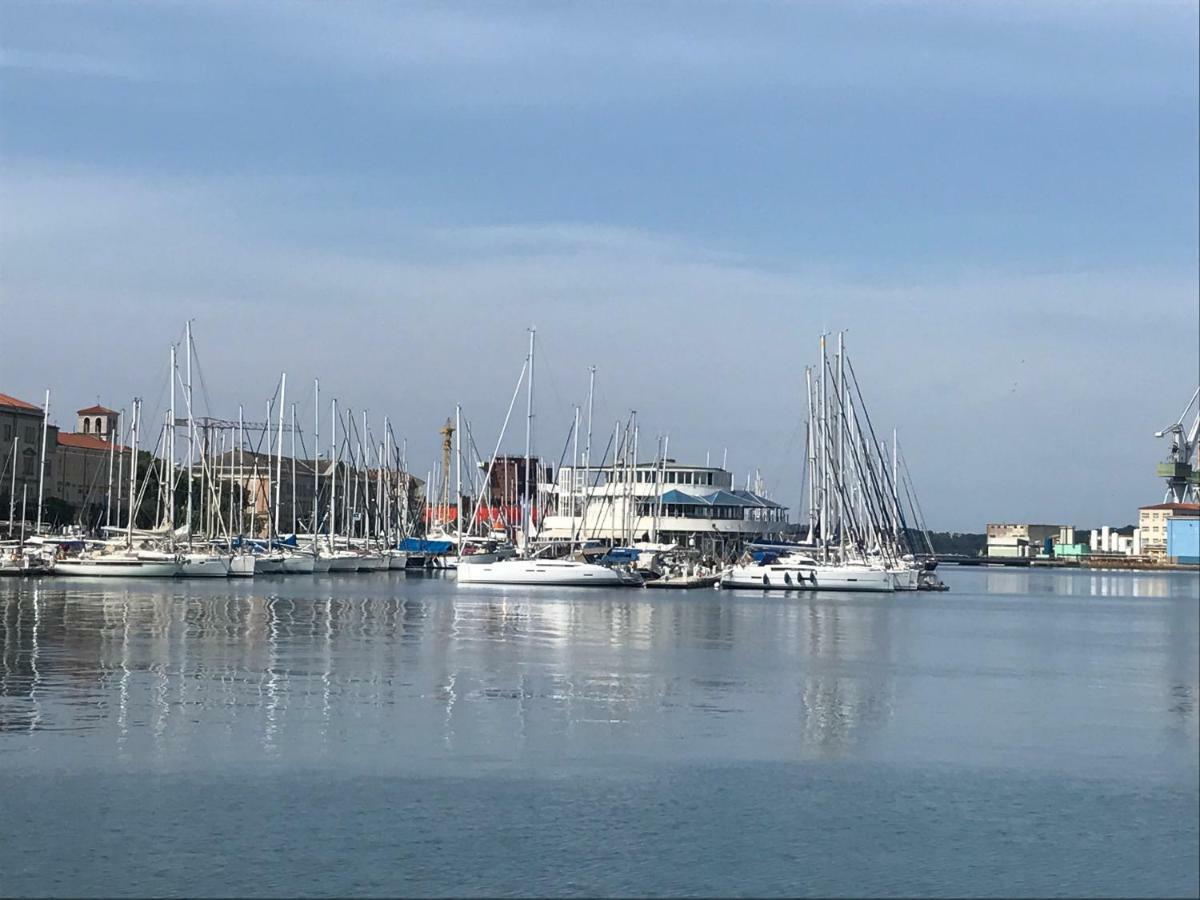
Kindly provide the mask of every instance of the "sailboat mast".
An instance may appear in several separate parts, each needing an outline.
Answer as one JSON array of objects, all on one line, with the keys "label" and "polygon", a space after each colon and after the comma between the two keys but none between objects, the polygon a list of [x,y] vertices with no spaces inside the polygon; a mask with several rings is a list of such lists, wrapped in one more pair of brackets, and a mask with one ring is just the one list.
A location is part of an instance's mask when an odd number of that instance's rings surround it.
[{"label": "sailboat mast", "polygon": [[244,536],[245,532],[244,522],[245,502],[245,491],[246,483],[244,467],[244,429],[243,408],[239,403],[238,412],[238,480],[240,497],[239,502],[238,528],[239,536]]},{"label": "sailboat mast", "polygon": [[533,517],[533,511],[530,505],[530,471],[532,448],[532,430],[534,414],[533,399],[534,377],[534,361],[536,328],[530,327],[529,334],[528,371],[529,377],[527,385],[527,416],[525,442],[523,497],[524,515],[524,531],[526,547],[528,547]]},{"label": "sailboat mast", "polygon": [[576,403],[574,411],[574,423],[572,431],[573,441],[570,494],[571,522],[571,543],[570,548],[573,556],[577,535],[576,528],[576,520],[579,478],[578,466],[579,462],[579,428],[580,408]]},{"label": "sailboat mast", "polygon": [[844,357],[843,332],[839,332],[837,351],[837,378],[838,438],[837,455],[838,477],[843,489],[839,492],[838,511],[839,550],[843,562],[845,557],[846,507],[847,498],[845,494],[846,476],[845,454],[846,414],[844,375]]},{"label": "sailboat mast", "polygon": [[294,401],[291,405],[291,429],[292,433],[291,448],[291,531],[294,536],[297,531],[296,489],[297,483],[296,454],[296,407]]},{"label": "sailboat mast", "polygon": [[9,533],[12,534],[12,525],[15,513],[15,498],[16,478],[18,462],[18,450],[19,436],[14,432],[13,443],[13,450],[12,469],[10,493],[10,504],[8,521],[9,525]]},{"label": "sailboat mast", "polygon": [[[118,427],[114,436],[112,424],[110,421],[107,435],[110,447],[108,466],[106,511],[105,516],[105,527],[111,526],[113,480],[114,460],[116,443],[120,433]],[[15,470],[16,459],[14,454],[14,474]],[[11,529],[11,512],[10,514],[10,531]]]},{"label": "sailboat mast", "polygon": [[134,397],[132,412],[131,433],[131,456],[128,524],[127,535],[127,548],[132,550],[133,533],[136,505],[138,437],[138,431],[141,400]]},{"label": "sailboat mast", "polygon": [[169,374],[170,388],[170,398],[168,444],[167,448],[168,468],[167,480],[168,486],[168,522],[170,533],[170,543],[173,549],[175,537],[175,466],[176,400],[177,354],[176,345],[172,343],[170,349],[170,370]]},{"label": "sailboat mast", "polygon": [[362,461],[363,483],[363,536],[365,540],[365,545],[369,550],[371,534],[369,462],[370,445],[368,437],[367,418],[367,411],[363,410],[363,428],[359,446]]},{"label": "sailboat mast", "polygon": [[48,388],[45,395],[45,402],[43,410],[43,421],[39,473],[38,499],[37,510],[37,520],[35,528],[35,534],[39,534],[41,530],[43,505],[44,489],[45,461],[48,430],[48,422],[50,398],[50,392]]},{"label": "sailboat mast", "polygon": [[334,548],[335,534],[336,492],[338,462],[337,433],[337,402],[335,397],[331,402],[331,435],[330,440],[331,478],[331,484],[329,518],[329,542],[331,554]]},{"label": "sailboat mast", "polygon": [[279,511],[281,496],[282,464],[282,438],[284,423],[284,416],[286,389],[286,373],[281,373],[280,394],[277,447],[276,479],[274,487],[274,507],[273,528],[276,537],[279,533]]},{"label": "sailboat mast", "polygon": [[457,544],[458,556],[462,556],[464,533],[462,519],[462,472],[461,468],[462,458],[461,406],[457,403],[455,409],[456,469],[456,518]]},{"label": "sailboat mast", "polygon": [[193,488],[194,432],[193,396],[192,387],[192,350],[190,324],[188,319],[185,328],[185,334],[186,382],[185,391],[188,414],[188,451],[187,482],[188,486],[187,497],[187,539],[189,550],[192,544],[193,500]]},{"label": "sailboat mast", "polygon": [[311,528],[313,539],[313,551],[315,557],[317,550],[318,516],[319,490],[319,379],[314,379],[314,439],[313,462],[313,492]]},{"label": "sailboat mast", "polygon": [[824,335],[821,335],[821,380],[819,405],[821,410],[820,429],[820,438],[821,496],[820,511],[817,516],[821,522],[821,560],[828,559],[829,520],[829,459],[828,448],[829,426],[829,399],[826,393],[826,351],[824,347]]}]

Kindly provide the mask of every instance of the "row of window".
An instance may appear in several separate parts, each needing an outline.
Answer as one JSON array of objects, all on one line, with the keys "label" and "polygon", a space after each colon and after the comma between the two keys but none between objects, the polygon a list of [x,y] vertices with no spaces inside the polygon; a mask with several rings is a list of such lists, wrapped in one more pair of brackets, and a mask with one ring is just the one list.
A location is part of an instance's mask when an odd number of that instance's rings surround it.
[{"label": "row of window", "polygon": [[[711,506],[699,504],[685,504],[667,503],[662,505],[661,515],[669,517],[706,518],[726,520],[739,520],[743,518],[743,511],[741,507],[731,506]],[[639,516],[654,516],[658,511],[657,504],[653,501],[638,503]]]},{"label": "row of window", "polygon": [[708,486],[712,486],[714,482],[714,472],[701,472],[668,470],[661,473],[656,469],[636,469],[632,479],[628,477],[630,473],[624,470],[618,470],[614,473],[609,473],[609,481],[621,483],[632,481],[639,483],[659,483],[661,474],[663,483]]},{"label": "row of window", "polygon": [[[23,431],[23,441],[26,443],[33,443],[36,438],[36,431],[34,426],[26,426]],[[14,428],[10,422],[4,425],[3,443],[8,444],[12,441]]]}]

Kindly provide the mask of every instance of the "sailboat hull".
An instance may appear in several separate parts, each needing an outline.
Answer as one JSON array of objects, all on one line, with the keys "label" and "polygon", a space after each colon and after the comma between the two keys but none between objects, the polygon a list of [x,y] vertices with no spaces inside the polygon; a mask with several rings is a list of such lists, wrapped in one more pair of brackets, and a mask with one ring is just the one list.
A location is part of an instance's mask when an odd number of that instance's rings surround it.
[{"label": "sailboat hull", "polygon": [[295,556],[287,556],[282,560],[281,571],[285,574],[313,574],[314,570],[314,560],[312,556],[297,555]]},{"label": "sailboat hull", "polygon": [[893,574],[884,569],[857,565],[839,566],[806,563],[789,565],[782,560],[775,564],[735,566],[725,572],[721,580],[722,588],[794,591],[802,590],[872,592],[890,592],[895,590]]},{"label": "sailboat hull", "polygon": [[185,555],[179,569],[179,574],[183,577],[228,577],[230,571],[231,557],[195,555]]},{"label": "sailboat hull", "polygon": [[56,575],[87,577],[117,577],[121,578],[142,577],[175,577],[179,567],[175,562],[142,560],[134,558],[114,559],[66,560],[56,562],[54,570]]},{"label": "sailboat hull", "polygon": [[234,556],[231,560],[228,574],[232,577],[252,577],[256,572],[255,557],[247,554]]},{"label": "sailboat hull", "polygon": [[614,570],[604,566],[567,560],[535,560],[509,559],[488,563],[464,565],[457,568],[457,580],[459,584],[487,584],[533,586],[604,586],[613,587],[626,586],[627,582]]}]

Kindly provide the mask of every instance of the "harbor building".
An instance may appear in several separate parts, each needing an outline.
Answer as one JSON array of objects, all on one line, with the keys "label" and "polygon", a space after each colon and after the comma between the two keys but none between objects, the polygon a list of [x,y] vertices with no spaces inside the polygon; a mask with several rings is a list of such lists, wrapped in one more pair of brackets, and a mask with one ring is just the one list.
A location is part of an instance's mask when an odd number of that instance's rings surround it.
[{"label": "harbor building", "polygon": [[717,467],[688,465],[670,460],[585,469],[564,466],[549,488],[551,502],[539,535],[550,540],[593,540],[615,545],[645,542],[682,544],[721,553],[753,540],[783,534],[788,528],[788,508],[754,492],[734,489],[732,472]]},{"label": "harbor building", "polygon": [[1169,557],[1168,543],[1170,524],[1173,520],[1193,518],[1200,514],[1200,504],[1193,503],[1166,502],[1139,508],[1139,527],[1143,552],[1155,559],[1162,561]]},{"label": "harbor building", "polygon": [[1064,527],[1059,525],[1000,523],[988,523],[987,528],[987,538],[986,555],[993,558],[1034,558],[1047,546],[1047,542],[1052,543],[1063,534]]}]

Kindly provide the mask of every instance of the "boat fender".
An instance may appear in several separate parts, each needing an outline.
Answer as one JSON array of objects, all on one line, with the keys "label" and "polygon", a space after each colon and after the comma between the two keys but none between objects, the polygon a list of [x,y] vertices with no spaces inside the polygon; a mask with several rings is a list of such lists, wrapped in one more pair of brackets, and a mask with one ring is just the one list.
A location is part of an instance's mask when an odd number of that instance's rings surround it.
[{"label": "boat fender", "polygon": [[790,586],[793,582],[789,573],[785,573],[784,580],[785,584]]},{"label": "boat fender", "polygon": [[762,581],[765,587],[770,585],[769,577],[765,572],[762,577]]}]

